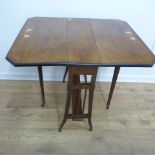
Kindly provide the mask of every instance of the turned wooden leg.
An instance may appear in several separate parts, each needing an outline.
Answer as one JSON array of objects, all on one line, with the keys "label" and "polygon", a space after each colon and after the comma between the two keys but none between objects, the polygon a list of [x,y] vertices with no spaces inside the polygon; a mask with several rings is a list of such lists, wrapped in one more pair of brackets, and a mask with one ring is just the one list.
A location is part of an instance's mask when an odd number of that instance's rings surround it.
[{"label": "turned wooden leg", "polygon": [[43,107],[45,104],[45,98],[44,91],[43,78],[42,70],[42,66],[38,66],[38,70],[39,78],[40,86],[42,98],[42,102],[41,106]]},{"label": "turned wooden leg", "polygon": [[109,109],[110,104],[112,97],[113,93],[116,83],[119,72],[120,68],[119,66],[116,66],[114,70],[113,78],[112,81],[109,94],[107,104],[107,109]]}]

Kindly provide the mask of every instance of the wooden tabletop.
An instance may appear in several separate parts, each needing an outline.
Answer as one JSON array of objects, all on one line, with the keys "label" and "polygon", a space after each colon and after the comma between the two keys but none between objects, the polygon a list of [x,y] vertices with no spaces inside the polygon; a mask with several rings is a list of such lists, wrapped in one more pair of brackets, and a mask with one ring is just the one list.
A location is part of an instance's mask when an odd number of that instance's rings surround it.
[{"label": "wooden tabletop", "polygon": [[155,58],[151,51],[149,49],[143,42],[129,25],[124,21],[119,20],[103,19],[89,19],[67,18],[58,18],[38,17],[34,17],[28,19],[21,30],[11,48],[6,58],[15,66],[22,66],[51,65],[79,65],[114,66],[122,66],[141,67],[143,66],[150,67],[154,64]]}]

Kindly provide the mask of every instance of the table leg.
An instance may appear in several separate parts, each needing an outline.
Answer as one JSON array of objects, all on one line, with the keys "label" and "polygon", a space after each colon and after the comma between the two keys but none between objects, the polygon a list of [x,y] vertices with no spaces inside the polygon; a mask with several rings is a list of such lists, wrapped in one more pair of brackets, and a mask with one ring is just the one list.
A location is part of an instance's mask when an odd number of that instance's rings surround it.
[{"label": "table leg", "polygon": [[41,106],[43,107],[45,104],[45,99],[44,90],[43,77],[42,70],[42,66],[38,66],[38,70],[39,78],[40,86],[42,98],[42,102]]},{"label": "table leg", "polygon": [[116,83],[119,72],[120,68],[119,66],[116,66],[114,70],[113,78],[112,81],[110,90],[107,103],[107,109],[109,109],[110,104],[112,97],[113,93]]},{"label": "table leg", "polygon": [[65,111],[64,117],[61,123],[59,128],[59,132],[61,132],[62,129],[66,121],[67,121],[69,108],[70,104],[71,96],[71,88],[68,84],[67,98],[66,102]]},{"label": "table leg", "polygon": [[65,79],[68,71],[68,67],[66,67],[65,72],[63,79],[63,84],[65,81]]}]

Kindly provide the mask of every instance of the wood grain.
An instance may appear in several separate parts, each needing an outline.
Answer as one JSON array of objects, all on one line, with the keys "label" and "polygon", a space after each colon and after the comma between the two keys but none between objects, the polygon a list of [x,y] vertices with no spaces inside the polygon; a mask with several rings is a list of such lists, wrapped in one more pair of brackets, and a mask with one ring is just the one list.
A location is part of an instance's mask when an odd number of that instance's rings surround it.
[{"label": "wood grain", "polygon": [[88,123],[87,120],[82,122],[74,122],[69,119],[65,125],[62,133],[58,133],[58,128],[64,113],[65,100],[66,96],[66,84],[58,82],[45,82],[45,91],[47,103],[44,108],[40,107],[40,101],[39,82],[35,81],[0,81],[0,139],[0,155],[43,155],[41,154],[49,155],[65,155],[69,154],[75,155],[79,154],[84,155],[155,155],[155,111],[154,100],[155,84],[129,83],[118,83],[116,87],[117,91],[115,91],[111,106],[109,110],[106,110],[106,99],[108,96],[108,90],[110,87],[110,83],[96,83],[96,86],[94,98],[92,118],[94,129],[92,133],[87,130]]},{"label": "wood grain", "polygon": [[28,19],[21,30],[11,48],[6,58],[15,66],[22,66],[51,65],[85,65],[108,66],[114,66],[118,65],[121,66],[138,67],[147,66],[151,67],[154,63],[155,58],[153,54],[134,31],[126,22],[118,20],[102,19],[90,19],[68,18],[57,18],[37,17],[33,17]]},{"label": "wood grain", "polygon": [[97,46],[99,50],[99,54],[101,59],[101,63],[103,62],[109,64],[115,64],[119,65],[124,64],[142,64],[145,62],[146,64],[153,60],[153,56],[149,51],[149,50],[143,43],[139,38],[138,36],[132,29],[125,21],[115,20],[90,20],[90,24],[92,28],[92,32],[94,36],[96,43]]},{"label": "wood grain", "polygon": [[94,41],[93,38],[89,24],[89,21],[86,19],[72,19],[68,21],[68,47],[69,51],[68,54],[69,58],[69,62],[74,63],[84,63],[88,64],[100,62],[100,58],[98,56],[99,54]]}]

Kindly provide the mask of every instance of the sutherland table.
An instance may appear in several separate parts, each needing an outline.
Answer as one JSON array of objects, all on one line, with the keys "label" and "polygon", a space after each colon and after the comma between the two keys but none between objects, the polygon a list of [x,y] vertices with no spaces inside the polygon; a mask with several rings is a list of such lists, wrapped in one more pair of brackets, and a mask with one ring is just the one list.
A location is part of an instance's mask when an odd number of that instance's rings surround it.
[{"label": "sutherland table", "polygon": [[[96,76],[98,67],[115,67],[111,86],[107,104],[107,110],[109,107],[110,103],[120,68],[121,67],[151,67],[154,63],[154,56],[145,44],[128,24],[124,21],[119,20],[101,19],[56,18],[38,17],[34,17],[27,20],[17,37],[10,50],[6,58],[10,62],[15,66],[34,66],[38,67],[39,76],[42,98],[42,105],[45,105],[44,88],[43,83],[42,66],[66,66],[68,70],[69,74],[65,112],[64,117],[59,129],[60,132],[68,117],[74,120],[80,120],[87,117],[90,126],[90,130],[92,130],[91,116],[92,110],[92,103],[96,79]],[[85,100],[84,96],[84,104],[82,101],[81,92],[84,88],[86,96],[88,90],[89,90],[88,113],[84,115]],[[68,114],[71,98],[72,100],[72,114]],[[80,81],[80,75],[84,75],[85,79],[85,83]],[[87,82],[87,75],[91,75],[92,77],[91,81]]]}]

